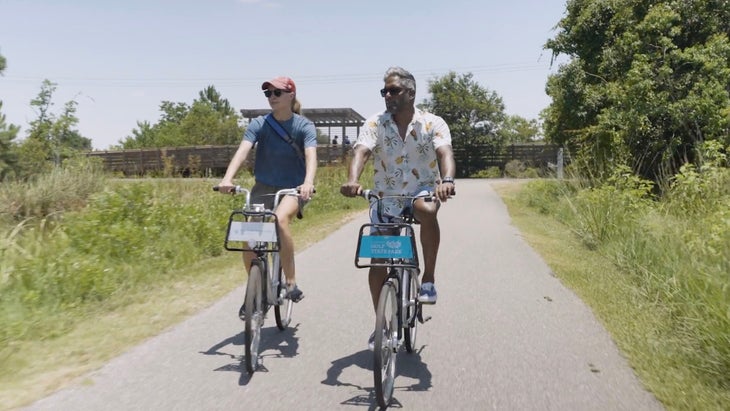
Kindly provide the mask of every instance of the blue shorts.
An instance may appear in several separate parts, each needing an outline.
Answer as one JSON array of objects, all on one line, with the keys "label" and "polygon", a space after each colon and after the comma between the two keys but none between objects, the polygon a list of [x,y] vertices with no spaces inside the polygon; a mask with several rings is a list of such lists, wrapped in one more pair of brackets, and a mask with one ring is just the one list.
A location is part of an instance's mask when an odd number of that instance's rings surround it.
[{"label": "blue shorts", "polygon": [[[416,199],[415,197],[424,196],[430,192],[433,192],[433,188],[426,188],[421,190],[411,197],[407,196],[403,198],[393,197],[380,200],[383,204],[383,208],[382,217],[378,212],[378,200],[371,200],[369,212],[371,223],[376,224],[397,224],[406,222],[404,216],[414,217],[413,214],[414,210],[413,205]],[[383,234],[388,234],[383,230],[376,230],[376,232]]]}]

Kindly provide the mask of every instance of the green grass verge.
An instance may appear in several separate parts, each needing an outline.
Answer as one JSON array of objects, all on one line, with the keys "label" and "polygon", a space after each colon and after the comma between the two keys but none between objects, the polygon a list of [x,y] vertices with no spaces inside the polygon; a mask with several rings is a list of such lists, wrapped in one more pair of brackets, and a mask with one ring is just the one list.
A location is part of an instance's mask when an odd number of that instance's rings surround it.
[{"label": "green grass verge", "polygon": [[[24,335],[5,333],[0,380],[0,409],[11,409],[28,404],[72,383],[130,348],[178,323],[216,301],[246,281],[246,275],[241,263],[240,252],[215,252],[192,263],[173,266],[168,263],[164,275],[149,275],[150,267],[127,266],[128,275],[135,276],[140,272],[148,272],[140,281],[118,283],[110,287],[114,291],[86,301],[79,299],[67,304],[54,303],[52,308],[44,305],[44,299],[24,299],[24,295],[39,295],[34,289],[24,290],[25,294],[10,294],[14,289],[5,288],[3,296],[24,302],[23,311],[32,310],[35,314],[26,318],[38,318],[23,325]],[[366,203],[339,195],[339,185],[345,181],[345,169],[339,168],[320,168],[316,196],[305,211],[305,219],[293,221],[292,228],[298,252],[321,239],[366,208]],[[180,193],[174,197],[184,201],[182,196],[192,196],[203,202],[225,198],[209,189],[219,180],[150,181],[130,180],[113,183],[121,190],[127,185],[145,187],[151,184]],[[19,315],[14,313],[12,305],[4,305],[1,316],[3,330],[12,330]],[[161,218],[180,217],[163,202],[156,201],[148,207],[151,214],[163,212]],[[224,223],[228,215],[214,216],[183,210],[183,214],[193,214],[199,219],[214,219]],[[217,247],[222,248],[224,232],[219,226],[212,236]],[[147,214],[134,206],[133,218]],[[102,218],[98,221],[125,221],[120,218]],[[129,209],[115,205],[101,210]],[[251,183],[245,176],[238,180],[243,185]],[[151,219],[146,219],[145,227],[154,227]],[[79,254],[78,258],[98,258],[91,255]],[[174,252],[165,258],[176,259]],[[181,251],[192,255],[193,249]]]},{"label": "green grass verge", "polygon": [[589,249],[576,235],[572,229],[521,200],[520,195],[526,182],[495,182],[491,183],[507,206],[515,226],[519,228],[528,242],[544,259],[558,278],[587,304],[610,334],[644,385],[670,410],[728,410],[730,402],[730,392],[718,384],[707,383],[706,379],[699,375],[679,352],[685,349],[683,342],[673,337],[670,327],[672,313],[643,290],[637,286],[631,275],[618,267],[613,258],[601,254],[600,249]]}]

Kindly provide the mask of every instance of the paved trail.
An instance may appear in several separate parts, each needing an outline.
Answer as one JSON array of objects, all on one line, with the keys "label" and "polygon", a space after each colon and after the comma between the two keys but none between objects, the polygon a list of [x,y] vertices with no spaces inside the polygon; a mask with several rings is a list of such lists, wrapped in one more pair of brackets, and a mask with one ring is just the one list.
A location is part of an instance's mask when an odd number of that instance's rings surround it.
[{"label": "paved trail", "polygon": [[[458,181],[458,196],[441,208],[442,248],[437,267],[438,305],[426,308],[433,319],[419,328],[418,354],[399,353],[394,408],[425,410],[662,410],[661,405],[644,389],[590,310],[557,280],[511,224],[505,207],[486,180]],[[263,331],[263,367],[250,378],[240,362],[243,349],[243,325],[236,315],[243,293],[242,287],[190,319],[118,357],[88,377],[91,383],[70,387],[29,406],[27,410],[286,410],[375,409],[371,366],[372,356],[365,343],[375,323],[367,289],[366,272],[353,266],[357,230],[366,220],[365,214],[296,256],[305,299],[295,307],[293,328],[281,333],[275,326],[272,310]]]}]

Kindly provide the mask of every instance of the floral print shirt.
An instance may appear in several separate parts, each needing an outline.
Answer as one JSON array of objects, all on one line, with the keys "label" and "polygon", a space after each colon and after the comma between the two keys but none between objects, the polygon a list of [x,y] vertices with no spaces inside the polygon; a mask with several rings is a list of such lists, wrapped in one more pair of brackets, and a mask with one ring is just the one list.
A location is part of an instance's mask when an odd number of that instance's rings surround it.
[{"label": "floral print shirt", "polygon": [[374,189],[380,196],[403,195],[415,195],[424,190],[432,190],[440,178],[436,149],[442,146],[451,145],[451,136],[448,126],[442,118],[431,113],[416,109],[412,120],[408,126],[405,139],[400,138],[397,126],[390,113],[384,111],[367,119],[354,145],[365,145],[371,150],[374,163]]}]

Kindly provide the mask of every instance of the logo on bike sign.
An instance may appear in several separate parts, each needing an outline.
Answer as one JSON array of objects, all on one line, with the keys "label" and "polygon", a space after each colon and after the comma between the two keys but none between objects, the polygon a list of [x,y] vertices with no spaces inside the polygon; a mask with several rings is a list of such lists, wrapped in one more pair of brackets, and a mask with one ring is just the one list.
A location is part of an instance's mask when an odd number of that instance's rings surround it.
[{"label": "logo on bike sign", "polygon": [[359,257],[366,258],[413,258],[413,251],[410,237],[406,236],[362,236],[360,246]]}]

